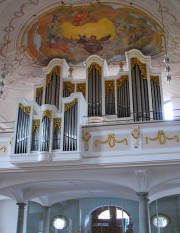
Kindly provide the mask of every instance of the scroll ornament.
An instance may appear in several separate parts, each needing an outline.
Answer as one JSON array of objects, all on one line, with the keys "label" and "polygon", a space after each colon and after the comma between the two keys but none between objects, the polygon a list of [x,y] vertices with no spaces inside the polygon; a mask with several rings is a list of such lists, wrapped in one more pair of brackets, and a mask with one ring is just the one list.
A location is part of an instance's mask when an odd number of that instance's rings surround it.
[{"label": "scroll ornament", "polygon": [[143,79],[147,79],[146,64],[141,62],[142,61],[139,61],[136,57],[132,57],[134,58],[131,58],[131,69],[133,69],[136,64],[138,65],[140,70],[143,77]]},{"label": "scroll ornament", "polygon": [[37,120],[33,120],[32,127],[32,132],[33,132],[37,129],[39,133],[40,129],[40,121],[38,118]]},{"label": "scroll ornament", "polygon": [[163,130],[159,130],[156,137],[154,138],[145,137],[145,141],[147,145],[149,140],[153,141],[157,141],[160,143],[158,144],[164,145],[167,141],[168,140],[175,140],[175,142],[179,142],[179,137],[176,135],[172,137],[167,137],[164,132]]},{"label": "scroll ornament", "polygon": [[116,139],[114,134],[108,134],[108,138],[104,141],[102,141],[96,140],[95,142],[95,146],[97,146],[101,144],[108,144],[109,146],[109,147],[113,148],[116,144],[117,143],[125,143],[123,144],[128,145],[128,142],[126,138],[122,139],[123,140],[118,140]]},{"label": "scroll ornament", "polygon": [[139,144],[139,140],[140,132],[138,128],[134,128],[131,133],[132,136],[134,140],[134,147],[137,148],[138,148]]},{"label": "scroll ornament", "polygon": [[6,152],[6,147],[4,146],[3,145],[0,149],[1,150],[3,151],[1,152]]},{"label": "scroll ornament", "polygon": [[84,132],[82,138],[84,142],[84,150],[87,151],[89,150],[89,142],[91,139],[91,134],[90,136],[89,132]]},{"label": "scroll ornament", "polygon": [[44,110],[46,111],[42,111],[42,120],[45,116],[46,117],[49,119],[50,122],[52,119],[52,111],[48,110]]},{"label": "scroll ornament", "polygon": [[30,115],[31,111],[31,107],[29,106],[24,106],[24,105],[20,103],[19,106],[19,107],[22,111],[28,115]]},{"label": "scroll ornament", "polygon": [[53,135],[55,131],[58,126],[60,133],[61,131],[61,127],[62,119],[60,118],[54,118],[53,127]]},{"label": "scroll ornament", "polygon": [[66,103],[64,109],[65,112],[70,110],[78,101],[77,97],[76,99],[75,99],[71,102],[70,103]]}]

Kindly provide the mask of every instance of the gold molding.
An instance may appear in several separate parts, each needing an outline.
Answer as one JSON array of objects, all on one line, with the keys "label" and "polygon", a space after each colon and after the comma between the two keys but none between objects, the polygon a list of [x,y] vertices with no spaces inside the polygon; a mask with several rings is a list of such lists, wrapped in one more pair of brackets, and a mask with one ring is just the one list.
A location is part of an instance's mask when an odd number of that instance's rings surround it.
[{"label": "gold molding", "polygon": [[143,79],[147,79],[146,65],[147,64],[143,63],[135,57],[131,58],[131,69],[133,69],[136,63],[138,65],[140,70],[143,77]]},{"label": "gold molding", "polygon": [[86,141],[86,143],[90,141],[91,139],[91,134],[90,136],[89,132],[84,132],[82,137],[82,141],[83,139],[85,143]]},{"label": "gold molding", "polygon": [[122,87],[125,81],[129,81],[129,79],[128,75],[123,75],[118,79],[117,80],[116,79],[117,89],[121,87],[121,85]]},{"label": "gold molding", "polygon": [[69,81],[65,81],[64,83],[63,81],[63,91],[66,87],[67,89],[70,93],[74,93],[75,91],[75,84]]},{"label": "gold molding", "polygon": [[52,74],[55,73],[60,79],[60,66],[57,66],[53,67],[53,68],[50,73],[47,74],[46,79],[46,87],[48,87],[50,82],[52,78]]},{"label": "gold molding", "polygon": [[40,119],[35,119],[37,120],[33,120],[32,125],[32,133],[37,129],[39,133],[40,131]]},{"label": "gold molding", "polygon": [[160,84],[159,76],[152,76],[151,74],[150,79],[150,80],[154,82],[154,85],[155,83],[158,87]]},{"label": "gold molding", "polygon": [[62,120],[61,118],[54,118],[53,123],[53,135],[54,133],[56,128],[58,127],[61,134]]},{"label": "gold molding", "polygon": [[93,67],[95,67],[98,71],[100,76],[101,74],[102,76],[102,67],[98,64],[94,62],[93,63],[92,62],[88,68],[88,78],[89,76],[89,75]]},{"label": "gold molding", "polygon": [[147,145],[148,144],[148,140],[154,141],[158,141],[160,143],[158,144],[164,145],[167,141],[168,140],[175,140],[175,142],[179,142],[179,137],[176,135],[172,137],[167,137],[164,132],[163,130],[159,130],[156,137],[154,138],[145,137],[145,141]]},{"label": "gold molding", "polygon": [[125,145],[128,145],[128,142],[126,138],[122,139],[123,140],[118,140],[116,139],[114,134],[108,134],[108,136],[106,140],[105,141],[101,141],[97,140],[95,142],[95,146],[98,146],[100,144],[108,144],[109,146],[109,147],[113,148],[114,147],[116,143],[125,143]]},{"label": "gold molding", "polygon": [[6,152],[6,146],[2,146],[0,149],[1,150],[3,151],[1,152]]},{"label": "gold molding", "polygon": [[81,92],[86,100],[86,83],[77,83],[76,86],[76,92]]},{"label": "gold molding", "polygon": [[64,108],[64,112],[69,111],[78,101],[78,100],[76,97],[72,102],[68,103],[66,103]]},{"label": "gold molding", "polygon": [[107,95],[111,90],[112,92],[115,97],[115,85],[114,80],[105,80],[105,95]]},{"label": "gold molding", "polygon": [[28,115],[30,115],[31,111],[31,107],[29,106],[25,106],[21,103],[20,102],[19,107],[20,109]]},{"label": "gold molding", "polygon": [[46,111],[42,111],[42,119],[45,117],[47,117],[51,122],[52,118],[52,111],[48,110],[44,110]]},{"label": "gold molding", "polygon": [[41,87],[36,88],[36,98],[38,98],[43,91],[44,87],[43,86]]}]

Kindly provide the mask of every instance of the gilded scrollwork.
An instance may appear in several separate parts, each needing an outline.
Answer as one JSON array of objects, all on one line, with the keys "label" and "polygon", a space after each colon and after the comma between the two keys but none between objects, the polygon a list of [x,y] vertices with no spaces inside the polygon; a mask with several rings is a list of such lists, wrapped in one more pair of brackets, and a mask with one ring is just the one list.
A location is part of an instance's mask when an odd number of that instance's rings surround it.
[{"label": "gilded scrollwork", "polygon": [[63,89],[67,89],[70,93],[74,93],[75,91],[75,84],[69,81],[65,81],[63,84]]},{"label": "gilded scrollwork", "polygon": [[29,106],[24,106],[24,105],[20,103],[19,106],[20,109],[28,115],[30,115],[31,111],[31,107]]},{"label": "gilded scrollwork", "polygon": [[36,88],[36,98],[38,98],[43,91],[43,87],[40,87]]},{"label": "gilded scrollwork", "polygon": [[0,149],[1,150],[3,151],[1,152],[6,152],[6,146],[2,146]]},{"label": "gilded scrollwork", "polygon": [[76,92],[81,92],[83,95],[85,99],[86,97],[86,83],[77,83],[76,86]]},{"label": "gilded scrollwork", "polygon": [[97,140],[95,142],[95,146],[97,146],[101,144],[108,144],[109,146],[109,147],[113,148],[116,144],[117,143],[125,143],[123,144],[128,145],[128,142],[126,138],[122,139],[123,140],[118,140],[116,139],[114,134],[108,134],[108,136],[106,140],[105,141],[101,141]]},{"label": "gilded scrollwork", "polygon": [[50,82],[52,78],[52,74],[55,73],[59,78],[60,76],[60,66],[55,66],[51,71],[48,75],[47,73],[46,80],[46,87],[48,87]]},{"label": "gilded scrollwork", "polygon": [[145,137],[145,141],[147,145],[149,140],[153,141],[157,141],[160,143],[158,144],[164,145],[167,141],[168,140],[175,140],[175,142],[179,142],[179,137],[176,135],[172,137],[167,137],[164,132],[163,130],[159,130],[156,137],[155,138]]},{"label": "gilded scrollwork", "polygon": [[116,80],[117,88],[118,90],[122,85],[123,87],[124,82],[129,80],[128,75],[123,75],[118,79]]},{"label": "gilded scrollwork", "polygon": [[91,136],[89,132],[84,132],[82,138],[82,139],[84,142],[84,150],[87,151],[88,151],[89,147],[88,146],[89,141],[90,143],[91,137]]},{"label": "gilded scrollwork", "polygon": [[56,128],[58,127],[60,132],[61,132],[62,123],[62,119],[60,118],[54,118],[53,125],[53,135],[54,133]]},{"label": "gilded scrollwork", "polygon": [[114,82],[114,80],[106,80],[105,83],[105,95],[109,94],[110,90],[113,94],[114,96],[115,94],[115,90],[114,85],[115,87]]},{"label": "gilded scrollwork", "polygon": [[91,64],[88,68],[88,77],[93,67],[94,68],[95,67],[98,71],[100,76],[101,74],[102,76],[102,67],[96,63],[95,62],[91,63]]},{"label": "gilded scrollwork", "polygon": [[78,100],[76,97],[72,102],[68,103],[65,104],[64,110],[65,112],[70,110],[78,101]]},{"label": "gilded scrollwork", "polygon": [[37,120],[33,120],[32,125],[32,133],[37,129],[39,133],[40,131],[40,119],[35,119]]},{"label": "gilded scrollwork", "polygon": [[44,110],[46,111],[42,111],[42,119],[45,117],[47,117],[51,122],[52,118],[52,111],[48,110]]},{"label": "gilded scrollwork", "polygon": [[150,80],[154,82],[154,85],[155,83],[158,87],[160,85],[159,76],[150,76]]},{"label": "gilded scrollwork", "polygon": [[147,79],[147,77],[146,64],[141,62],[142,61],[139,61],[136,57],[132,57],[134,58],[131,58],[131,69],[133,69],[136,64],[138,65],[140,70],[143,77],[143,79]]}]

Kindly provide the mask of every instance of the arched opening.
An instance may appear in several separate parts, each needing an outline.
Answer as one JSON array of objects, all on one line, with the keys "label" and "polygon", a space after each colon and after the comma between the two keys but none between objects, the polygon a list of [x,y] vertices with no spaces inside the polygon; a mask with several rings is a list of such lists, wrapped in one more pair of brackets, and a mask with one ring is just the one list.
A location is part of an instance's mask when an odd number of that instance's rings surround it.
[{"label": "arched opening", "polygon": [[131,221],[131,217],[130,215],[127,211],[120,207],[114,206],[103,206],[93,211],[91,215],[92,225],[92,233],[125,233],[129,229],[129,225],[133,226],[132,225]]}]

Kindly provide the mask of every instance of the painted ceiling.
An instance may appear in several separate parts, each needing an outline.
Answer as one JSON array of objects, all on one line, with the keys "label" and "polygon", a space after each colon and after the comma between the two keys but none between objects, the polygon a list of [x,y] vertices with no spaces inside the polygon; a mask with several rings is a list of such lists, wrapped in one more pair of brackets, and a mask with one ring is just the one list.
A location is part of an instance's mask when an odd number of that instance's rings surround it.
[{"label": "painted ceiling", "polygon": [[139,49],[145,55],[155,55],[161,52],[162,48],[162,30],[158,24],[151,18],[139,10],[130,6],[111,3],[104,3],[102,4],[95,4],[80,6],[61,6],[54,8],[35,18],[33,22],[27,26],[22,38],[21,43],[28,55],[39,62],[41,64],[45,64],[54,57],[64,58],[68,62],[74,64],[80,64],[87,59],[88,55],[97,54],[104,58],[109,62],[117,62],[124,59],[125,52],[134,48]]}]

